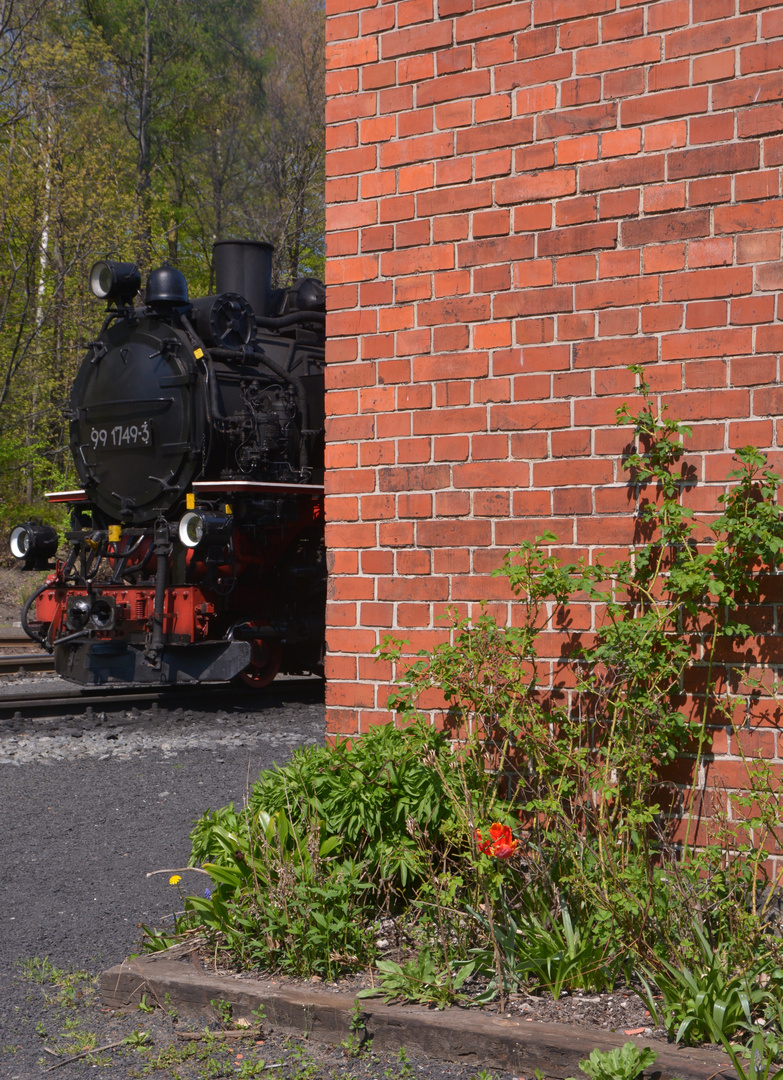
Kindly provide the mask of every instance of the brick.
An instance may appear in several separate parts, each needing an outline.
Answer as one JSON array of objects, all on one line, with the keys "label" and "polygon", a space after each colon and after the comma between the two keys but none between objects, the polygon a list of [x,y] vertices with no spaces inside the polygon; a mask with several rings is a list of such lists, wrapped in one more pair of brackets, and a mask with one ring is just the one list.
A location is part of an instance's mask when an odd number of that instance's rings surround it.
[{"label": "brick", "polygon": [[752,292],[752,272],[750,268],[724,270],[717,269],[694,271],[682,274],[664,276],[662,283],[662,299],[666,301],[741,295]]},{"label": "brick", "polygon": [[514,153],[514,164],[517,172],[538,171],[549,169],[555,164],[555,143],[549,142],[519,149]]},{"label": "brick", "polygon": [[652,155],[630,160],[621,160],[582,166],[579,172],[580,178],[580,188],[583,193],[603,190],[614,187],[631,186],[659,182],[664,179],[665,161],[663,155]]},{"label": "brick", "polygon": [[571,282],[596,280],[597,275],[596,256],[591,254],[579,257],[560,257],[556,264],[556,273],[557,281],[561,284]]},{"label": "brick", "polygon": [[574,306],[576,310],[587,310],[607,307],[626,306],[637,304],[653,303],[658,301],[658,282],[650,278],[631,278],[622,280],[579,285],[575,286]]},{"label": "brick", "polygon": [[517,2],[499,7],[494,7],[486,11],[480,11],[456,20],[455,33],[457,42],[474,41],[481,38],[493,37],[526,29],[530,24],[530,4]]},{"label": "brick", "polygon": [[630,155],[637,154],[641,148],[641,129],[630,129],[632,130],[612,131],[604,132],[601,138],[601,157],[606,158],[611,156]]},{"label": "brick", "polygon": [[567,287],[556,287],[547,289],[526,289],[519,292],[510,292],[496,295],[493,306],[493,318],[540,315],[548,313],[572,311],[573,305],[572,290]]},{"label": "brick", "polygon": [[708,210],[694,210],[673,214],[660,214],[648,219],[624,221],[620,227],[624,246],[640,246],[656,243],[660,243],[710,235],[710,215]]},{"label": "brick", "polygon": [[599,40],[599,18],[583,18],[576,22],[564,23],[559,26],[559,43],[561,49],[568,50],[593,44],[597,44]]},{"label": "brick", "polygon": [[[406,138],[413,135],[431,133],[435,127],[435,110],[430,108],[402,112],[384,119],[391,120],[396,126],[396,135],[400,138]],[[469,102],[450,103],[457,108],[458,112],[471,107]],[[446,125],[437,125],[441,127]],[[458,122],[458,118],[454,117]]]},{"label": "brick", "polygon": [[615,222],[604,222],[588,225],[579,225],[568,228],[539,232],[537,239],[537,252],[540,257],[610,248],[616,247],[617,241],[618,227]]},{"label": "brick", "polygon": [[564,199],[558,200],[555,209],[556,224],[560,226],[571,225],[584,222],[595,221],[598,217],[596,196],[581,196],[573,199]]},{"label": "brick", "polygon": [[702,180],[692,180],[688,185],[688,201],[691,207],[703,205],[713,206],[723,202],[730,202],[732,198],[732,179],[730,175],[720,177],[712,177]]},{"label": "brick", "polygon": [[757,266],[755,274],[756,284],[757,288],[765,291],[770,290],[779,291],[783,290],[783,262],[769,262]]},{"label": "brick", "polygon": [[702,329],[708,327],[727,325],[727,305],[725,301],[706,301],[687,304],[686,323],[686,329]]},{"label": "brick", "polygon": [[687,141],[687,125],[685,121],[680,120],[649,126],[645,130],[645,137],[644,144],[647,151],[658,151],[685,145]]},{"label": "brick", "polygon": [[728,112],[692,118],[689,125],[689,143],[694,144],[702,144],[714,142],[722,142],[734,139],[734,113]]},{"label": "brick", "polygon": [[682,325],[683,311],[682,305],[671,305],[647,306],[642,309],[642,333],[654,333],[662,331],[679,329]]},{"label": "brick", "polygon": [[667,63],[657,64],[650,70],[648,78],[648,88],[650,92],[662,91],[676,87],[688,86],[690,82],[690,62],[686,59]]},{"label": "brick", "polygon": [[477,181],[489,177],[506,176],[510,174],[512,161],[510,148],[479,155],[474,160],[474,176]]},{"label": "brick", "polygon": [[[454,137],[450,131],[409,138],[381,145],[379,149],[379,163],[382,168],[388,168],[420,161],[427,161],[450,156],[453,151],[453,141]],[[375,147],[367,148],[371,153],[375,155]],[[371,169],[368,164],[367,170]]]},{"label": "brick", "polygon": [[621,104],[621,121],[624,126],[635,126],[660,120],[670,117],[687,116],[707,112],[709,90],[705,86],[686,90],[679,90],[663,92],[625,101]]},{"label": "brick", "polygon": [[632,336],[638,332],[639,320],[639,308],[605,309],[599,313],[599,336]]},{"label": "brick", "polygon": [[616,367],[625,367],[630,364],[642,364],[655,362],[658,357],[658,344],[656,339],[648,337],[610,339],[609,338],[577,343],[573,350],[575,368],[593,368],[603,366]]},{"label": "brick", "polygon": [[703,25],[672,32],[666,36],[666,59],[698,53],[714,52],[755,40],[756,36],[756,20],[754,16],[746,16],[733,19],[713,16],[714,21]]},{"label": "brick", "polygon": [[571,110],[564,110],[539,116],[537,122],[536,135],[538,139],[555,138],[590,131],[601,130],[614,127],[617,119],[617,105],[613,101],[604,104]]},{"label": "brick", "polygon": [[383,58],[387,59],[401,56],[407,56],[425,51],[442,49],[452,44],[452,27],[449,21],[427,23],[422,26],[415,26],[384,34],[381,40]]},{"label": "brick", "polygon": [[570,19],[579,18],[589,15],[610,12],[615,9],[615,0],[579,0],[578,6],[574,4],[573,0],[536,0],[535,15],[537,24],[552,23],[563,23]]},{"label": "brick", "polygon": [[694,58],[692,70],[692,80],[694,84],[730,79],[734,78],[736,67],[736,57],[733,51],[708,54]]},{"label": "brick", "polygon": [[570,426],[570,406],[566,403],[554,403],[541,402],[521,405],[496,405],[490,407],[490,429],[494,431],[501,430],[520,430],[527,431],[538,429],[545,431],[557,428],[565,428]]},{"label": "brick", "polygon": [[[373,65],[367,65],[361,69],[362,85],[362,90],[366,91],[395,85],[397,77],[396,65],[394,60]],[[329,90],[327,86],[327,95]]]},{"label": "brick", "polygon": [[603,42],[618,41],[641,35],[645,32],[644,23],[644,15],[641,9],[634,11],[622,12],[615,15],[605,15],[601,20],[601,36]]},{"label": "brick", "polygon": [[378,41],[373,38],[359,38],[354,40],[326,43],[326,64],[328,70],[354,67],[369,63],[373,63],[378,60]]},{"label": "brick", "polygon": [[551,260],[543,260],[516,264],[513,273],[513,288],[524,288],[551,285],[553,281],[553,272]]},{"label": "brick", "polygon": [[740,111],[737,116],[737,133],[740,138],[746,138],[764,134],[783,131],[783,104],[773,104]]},{"label": "brick", "polygon": [[739,202],[747,200],[754,200],[776,198],[780,193],[780,175],[778,170],[769,170],[737,175],[735,179],[735,200]]},{"label": "brick", "polygon": [[563,195],[573,194],[576,190],[576,174],[574,169],[563,169],[500,180],[495,185],[495,199],[500,205],[554,198]]},{"label": "brick", "polygon": [[646,187],[644,191],[644,213],[657,213],[685,208],[685,183],[676,184]]},{"label": "brick", "polygon": [[639,209],[639,191],[627,191],[607,192],[600,195],[599,217],[604,220],[617,217],[634,216],[638,215]]},{"label": "brick", "polygon": [[777,356],[753,356],[751,357],[733,358],[730,363],[731,376],[730,383],[734,386],[742,386],[759,387],[765,383],[775,383],[777,379]]},{"label": "brick", "polygon": [[640,250],[623,251],[616,251],[602,252],[599,256],[599,278],[624,277],[638,275],[640,271]]},{"label": "brick", "polygon": [[473,520],[463,520],[459,521],[420,521],[416,528],[416,538],[418,546],[431,547],[453,547],[458,545],[472,547],[489,545],[492,540],[492,526],[489,521]]},{"label": "brick", "polygon": [[629,98],[645,93],[645,72],[644,68],[638,68],[628,69],[606,73],[604,77],[604,95],[611,99]]},{"label": "brick", "polygon": [[419,108],[440,102],[467,97],[478,97],[491,91],[489,71],[459,72],[452,75],[442,75],[430,82],[425,82],[417,87],[416,103]]},{"label": "brick", "polygon": [[664,335],[661,341],[661,359],[667,360],[735,355],[748,353],[752,345],[751,328],[701,330],[697,332],[681,332],[674,335]]},{"label": "brick", "polygon": [[513,62],[516,54],[513,35],[491,37],[486,40],[478,40],[473,50],[473,55],[475,59],[475,66],[479,68],[492,68],[501,64]]},{"label": "brick", "polygon": [[746,46],[740,50],[740,74],[745,75],[757,72],[778,71],[783,65],[783,42],[778,41]]},{"label": "brick", "polygon": [[735,108],[740,106],[779,100],[783,99],[783,85],[777,73],[745,79],[737,79],[722,85],[718,85],[713,88],[713,109],[717,111],[729,108]]},{"label": "brick", "polygon": [[516,88],[551,82],[556,82],[569,77],[572,73],[572,58],[570,53],[560,53],[554,55],[503,66],[496,68],[494,73],[495,83],[494,87],[496,92],[508,91]]},{"label": "brick", "polygon": [[592,159],[597,159],[599,155],[599,140],[597,135],[589,135],[570,139],[560,139],[557,148],[557,159],[559,165],[571,164]]},{"label": "brick", "polygon": [[717,238],[698,241],[691,241],[688,245],[688,264],[690,269],[708,266],[731,265],[733,261],[733,241],[729,238]]},{"label": "brick", "polygon": [[714,233],[755,232],[773,228],[779,228],[783,223],[783,200],[768,200],[762,204],[751,204],[732,207],[717,207],[714,212]]},{"label": "brick", "polygon": [[675,179],[741,171],[758,167],[760,156],[758,143],[733,143],[728,145],[700,149],[673,151],[668,155],[668,179]]},{"label": "brick", "polygon": [[535,242],[532,236],[523,235],[489,240],[482,240],[463,243],[458,246],[458,261],[460,267],[483,266],[493,263],[533,258],[535,248]]},{"label": "brick", "polygon": [[700,391],[691,391],[686,394],[665,395],[662,399],[662,403],[668,406],[671,415],[676,416],[684,420],[704,420],[733,419],[739,416],[747,416],[749,412],[749,396],[747,390],[731,389],[733,390]]},{"label": "brick", "polygon": [[[562,107],[570,107],[600,102],[602,90],[600,77],[589,78],[584,77],[578,79],[561,81],[560,85],[561,103]],[[554,107],[554,103],[548,107]]]},{"label": "brick", "polygon": [[631,40],[624,40],[622,46],[610,45],[580,50],[575,54],[575,75],[588,75],[611,70],[617,68],[656,63],[661,59],[661,43],[659,37],[652,36]]},{"label": "brick", "polygon": [[496,148],[517,146],[521,143],[532,142],[534,122],[532,117],[524,117],[520,119],[474,126],[468,130],[456,132],[456,153],[461,154],[471,154]]},{"label": "brick", "polygon": [[648,13],[648,32],[653,33],[674,28],[688,23],[690,17],[689,0],[665,0],[649,6]]}]

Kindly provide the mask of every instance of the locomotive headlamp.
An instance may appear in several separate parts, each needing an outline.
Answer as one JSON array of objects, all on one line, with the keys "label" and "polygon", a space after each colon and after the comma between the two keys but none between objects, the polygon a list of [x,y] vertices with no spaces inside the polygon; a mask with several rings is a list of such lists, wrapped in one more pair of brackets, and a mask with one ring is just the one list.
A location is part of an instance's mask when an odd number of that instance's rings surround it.
[{"label": "locomotive headlamp", "polygon": [[14,528],[9,539],[9,545],[12,555],[23,564],[21,569],[28,570],[48,569],[48,560],[56,554],[59,541],[57,531],[50,526],[41,524],[33,521],[25,523]]},{"label": "locomotive headlamp", "polygon": [[141,287],[141,277],[137,264],[108,261],[104,260],[95,263],[90,272],[90,286],[92,291],[97,298],[109,301],[116,300],[127,303],[134,297]]},{"label": "locomotive headlamp", "polygon": [[228,516],[200,511],[189,511],[180,519],[178,531],[179,538],[183,545],[189,548],[194,548],[203,543],[212,544],[225,543],[230,539],[233,527],[232,518]]}]

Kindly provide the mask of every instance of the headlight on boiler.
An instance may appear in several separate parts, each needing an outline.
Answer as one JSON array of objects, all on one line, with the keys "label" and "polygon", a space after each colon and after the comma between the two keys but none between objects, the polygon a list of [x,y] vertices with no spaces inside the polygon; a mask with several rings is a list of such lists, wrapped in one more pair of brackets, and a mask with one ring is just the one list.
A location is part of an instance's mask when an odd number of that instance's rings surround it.
[{"label": "headlight on boiler", "polygon": [[9,547],[12,555],[23,564],[22,568],[26,570],[49,569],[48,560],[56,554],[59,542],[57,532],[53,527],[42,524],[38,521],[30,521],[18,526],[12,530],[9,540]]},{"label": "headlight on boiler", "polygon": [[232,518],[225,515],[193,510],[186,513],[180,520],[178,530],[178,535],[181,542],[185,547],[194,548],[204,542],[208,544],[226,544],[231,537],[233,526]]}]

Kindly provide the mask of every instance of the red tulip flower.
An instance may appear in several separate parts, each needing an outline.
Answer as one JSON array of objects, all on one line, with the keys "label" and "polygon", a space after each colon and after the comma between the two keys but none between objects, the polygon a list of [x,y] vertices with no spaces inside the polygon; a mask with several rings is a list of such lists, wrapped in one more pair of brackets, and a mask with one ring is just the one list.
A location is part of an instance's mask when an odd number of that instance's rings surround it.
[{"label": "red tulip flower", "polygon": [[513,836],[509,826],[495,822],[489,828],[489,838],[485,841],[480,830],[476,830],[476,838],[480,852],[501,859],[506,859],[512,856],[519,842]]}]

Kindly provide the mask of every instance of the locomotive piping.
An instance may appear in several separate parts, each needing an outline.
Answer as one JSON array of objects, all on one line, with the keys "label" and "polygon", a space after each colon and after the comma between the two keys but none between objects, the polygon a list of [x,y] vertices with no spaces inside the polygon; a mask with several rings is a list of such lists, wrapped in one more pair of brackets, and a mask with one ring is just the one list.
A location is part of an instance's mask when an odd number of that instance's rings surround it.
[{"label": "locomotive piping", "polygon": [[289,326],[302,324],[307,321],[315,322],[322,326],[325,326],[326,315],[322,312],[294,312],[287,315],[278,317],[268,317],[256,315],[256,322],[258,326],[267,329],[281,329]]},{"label": "locomotive piping", "polygon": [[[255,359],[273,373],[293,387],[296,393],[297,403],[302,419],[302,429],[307,429],[309,425],[309,417],[305,392],[301,379],[274,362],[260,349],[252,349],[252,354]],[[243,359],[245,354],[242,350],[220,349],[210,349],[210,354],[221,359]],[[301,460],[301,467],[305,469],[308,465],[306,443],[302,437],[300,446]]]},{"label": "locomotive piping", "polygon": [[47,641],[45,636],[36,633],[32,631],[28,624],[27,619],[30,609],[40,595],[52,586],[46,581],[28,598],[23,607],[20,620],[22,629],[31,639],[39,644],[49,653],[53,652],[53,646]]}]

